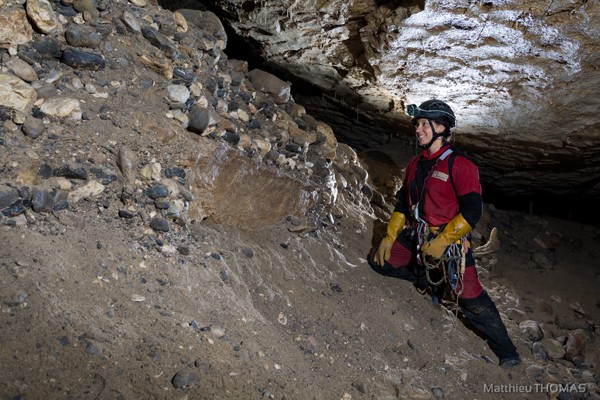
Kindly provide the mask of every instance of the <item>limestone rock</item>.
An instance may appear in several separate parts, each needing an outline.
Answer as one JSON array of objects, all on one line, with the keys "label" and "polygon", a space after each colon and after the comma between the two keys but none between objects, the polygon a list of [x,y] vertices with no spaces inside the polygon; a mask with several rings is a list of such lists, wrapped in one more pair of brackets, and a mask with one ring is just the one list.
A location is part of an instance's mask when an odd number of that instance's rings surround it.
[{"label": "limestone rock", "polygon": [[40,108],[40,111],[49,117],[59,119],[80,120],[82,117],[82,112],[79,100],[71,98],[60,98],[52,98],[44,102]]},{"label": "limestone rock", "polygon": [[7,48],[32,41],[33,36],[33,29],[28,21],[26,12],[22,9],[12,8],[2,8],[0,11],[0,47]]},{"label": "limestone rock", "polygon": [[282,104],[287,102],[290,100],[291,92],[291,83],[283,81],[274,75],[259,69],[249,70],[248,77],[257,90],[267,92],[273,96],[278,104]]},{"label": "limestone rock", "polygon": [[38,79],[37,74],[30,64],[16,57],[12,57],[4,63],[11,71],[14,74],[26,82],[30,83]]},{"label": "limestone rock", "polygon": [[519,327],[527,339],[535,342],[540,340],[545,336],[538,322],[531,320],[527,320],[520,323]]},{"label": "limestone rock", "polygon": [[183,16],[188,23],[213,36],[216,40],[216,44],[220,50],[224,50],[227,45],[227,35],[224,27],[220,19],[213,13],[209,11],[204,11],[188,9],[180,9],[176,11]]},{"label": "limestone rock", "polygon": [[68,27],[65,33],[65,38],[68,44],[75,47],[83,47],[92,49],[96,48],[101,44],[102,40],[102,36],[92,27],[88,25],[73,25]]},{"label": "limestone rock", "polygon": [[29,112],[33,104],[37,98],[37,93],[30,85],[15,75],[4,73],[0,73],[0,106],[6,107],[15,110],[25,113]]},{"label": "limestone rock", "polygon": [[580,329],[576,329],[569,334],[567,341],[565,345],[565,353],[564,358],[570,361],[577,357],[585,357],[586,350],[587,346],[587,339],[584,331]]},{"label": "limestone rock", "polygon": [[54,11],[49,1],[47,0],[27,0],[26,5],[27,16],[32,20],[34,24],[42,33],[49,34],[51,33],[62,32],[63,28]]}]

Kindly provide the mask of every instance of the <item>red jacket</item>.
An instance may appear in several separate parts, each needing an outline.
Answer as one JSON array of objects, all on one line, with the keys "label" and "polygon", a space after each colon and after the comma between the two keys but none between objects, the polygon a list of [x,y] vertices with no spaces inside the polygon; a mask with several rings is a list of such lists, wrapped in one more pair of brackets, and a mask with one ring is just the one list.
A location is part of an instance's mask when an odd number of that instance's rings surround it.
[{"label": "red jacket", "polygon": [[[411,159],[406,168],[399,199],[395,211],[403,212],[407,216],[415,214],[410,212],[418,204],[419,216],[431,226],[438,227],[447,223],[460,213],[473,228],[481,217],[482,211],[481,185],[480,183],[478,169],[473,162],[453,148],[453,152],[440,161],[440,156],[452,146],[447,144],[431,156],[425,151]],[[448,171],[451,163],[451,173]]]}]

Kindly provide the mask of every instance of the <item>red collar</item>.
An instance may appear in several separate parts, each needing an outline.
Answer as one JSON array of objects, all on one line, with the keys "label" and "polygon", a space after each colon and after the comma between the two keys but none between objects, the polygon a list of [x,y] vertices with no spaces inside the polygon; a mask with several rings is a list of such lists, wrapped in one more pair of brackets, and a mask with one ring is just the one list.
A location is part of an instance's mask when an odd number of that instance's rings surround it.
[{"label": "red collar", "polygon": [[423,150],[422,157],[422,159],[426,160],[430,160],[435,159],[438,157],[449,148],[450,148],[450,144],[444,144],[438,151],[431,155],[430,156],[427,150]]}]

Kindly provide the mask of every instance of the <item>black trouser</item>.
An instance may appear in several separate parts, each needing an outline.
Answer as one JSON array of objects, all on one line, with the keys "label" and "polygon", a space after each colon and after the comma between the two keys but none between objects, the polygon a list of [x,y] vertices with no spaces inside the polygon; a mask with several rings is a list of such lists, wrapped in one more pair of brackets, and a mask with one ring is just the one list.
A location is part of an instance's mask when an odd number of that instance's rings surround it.
[{"label": "black trouser", "polygon": [[505,361],[512,359],[518,359],[519,356],[514,345],[509,336],[506,328],[495,305],[485,290],[478,297],[471,299],[463,299],[459,298],[459,305],[469,323],[485,338],[490,348],[499,359],[501,364]]}]

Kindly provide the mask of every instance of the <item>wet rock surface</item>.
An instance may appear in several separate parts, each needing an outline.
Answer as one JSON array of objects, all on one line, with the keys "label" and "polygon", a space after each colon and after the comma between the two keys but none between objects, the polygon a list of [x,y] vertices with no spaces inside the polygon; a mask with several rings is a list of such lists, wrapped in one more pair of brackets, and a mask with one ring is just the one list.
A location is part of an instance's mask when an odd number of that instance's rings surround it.
[{"label": "wet rock surface", "polygon": [[[312,117],[292,99],[286,82],[265,74],[249,74],[247,64],[224,55],[227,39],[214,14],[181,12],[189,22],[151,2],[32,2],[53,34],[45,34],[38,24],[16,29],[28,11],[23,2],[6,0],[0,10],[0,32],[4,37],[0,57],[1,120],[0,125],[0,365],[0,393],[7,398],[301,398],[463,398],[466,392],[478,398],[499,398],[497,393],[486,393],[483,385],[585,384],[580,398],[598,398],[598,321],[596,228],[504,212],[489,207],[474,240],[484,243],[492,227],[498,225],[502,246],[479,260],[482,279],[502,312],[525,362],[513,372],[499,368],[485,344],[456,318],[452,307],[435,307],[407,283],[379,276],[367,267],[364,258],[392,210],[401,167],[338,143],[330,127]],[[71,38],[74,23],[89,35],[84,43]],[[105,39],[89,53],[97,38],[92,27]],[[198,118],[191,116],[196,108],[207,110]]]}]

